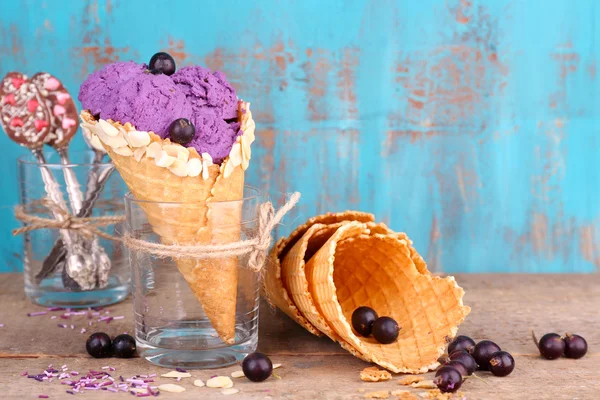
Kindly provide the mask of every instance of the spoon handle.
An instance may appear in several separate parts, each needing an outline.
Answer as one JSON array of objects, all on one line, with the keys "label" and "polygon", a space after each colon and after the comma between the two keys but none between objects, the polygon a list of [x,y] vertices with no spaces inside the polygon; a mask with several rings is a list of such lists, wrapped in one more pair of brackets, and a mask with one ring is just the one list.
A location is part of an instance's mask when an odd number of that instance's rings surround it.
[{"label": "spoon handle", "polygon": [[[111,165],[100,172],[97,179],[90,178],[86,192],[86,197],[80,210],[76,217],[82,218],[89,217],[91,214],[96,201],[103,189],[105,184],[114,170],[114,166]],[[41,270],[36,276],[36,280],[39,282],[54,272],[57,266],[64,261],[67,254],[63,241],[59,238],[55,243],[51,251],[44,261]],[[95,165],[95,170],[93,175],[97,174],[97,168]],[[90,176],[92,176],[92,171],[90,171]],[[96,158],[93,162],[96,164]],[[101,162],[102,158],[98,160]]]},{"label": "spoon handle", "polygon": [[[41,165],[40,168],[41,173],[45,186],[46,191],[51,200],[57,204],[62,208],[66,209],[66,205],[63,198],[58,184],[51,171],[44,165],[46,162],[42,149],[32,149],[33,154]],[[69,248],[73,242],[70,233],[66,230],[61,229],[60,233],[63,241]],[[60,213],[52,212],[53,216],[57,219],[63,222],[64,218]]]},{"label": "spoon handle", "polygon": [[[67,166],[63,168],[63,172],[66,185],[67,191],[73,214],[78,214],[82,207],[83,196],[79,187],[79,183],[74,172],[72,168]],[[67,147],[63,147],[57,149],[62,165],[69,165],[70,163]]]}]

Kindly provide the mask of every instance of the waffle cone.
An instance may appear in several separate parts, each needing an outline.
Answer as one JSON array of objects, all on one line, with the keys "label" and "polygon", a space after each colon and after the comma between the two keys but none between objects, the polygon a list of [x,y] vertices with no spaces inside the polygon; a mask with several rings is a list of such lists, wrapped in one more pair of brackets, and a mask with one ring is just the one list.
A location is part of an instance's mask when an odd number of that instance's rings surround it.
[{"label": "waffle cone", "polygon": [[[446,338],[455,336],[459,325],[471,309],[462,304],[463,291],[452,277],[444,278],[434,277],[425,270],[420,270],[413,259],[422,259],[411,254],[410,242],[399,234],[362,234],[369,227],[358,222],[350,222],[337,229],[305,266],[310,291],[318,311],[338,336],[353,347],[366,358],[396,373],[422,373],[439,366],[437,359],[445,351]],[[353,332],[350,321],[353,311],[360,306],[368,306],[376,310],[380,316],[391,316],[402,328],[396,343],[381,345],[372,338],[359,337]]]},{"label": "waffle cone", "polygon": [[[217,208],[210,203],[243,199],[244,173],[241,167],[237,167],[227,179],[223,178],[222,171],[218,165],[210,166],[208,179],[204,180],[201,176],[193,177],[188,176],[184,177],[177,176],[165,168],[156,166],[154,160],[143,157],[138,163],[133,157],[120,155],[114,152],[111,147],[104,145],[105,148],[124,181],[145,213],[153,231],[160,237],[162,244],[222,244],[240,240],[241,205],[234,203],[225,210],[221,203]],[[232,258],[201,260],[190,258],[180,258],[175,260],[176,265],[205,312],[213,327],[225,343],[233,344],[235,340],[235,319],[238,273],[238,258]],[[157,203],[181,203],[172,207]],[[160,137],[152,135],[152,141],[161,141]]]},{"label": "waffle cone", "polygon": [[373,221],[375,217],[371,214],[352,211],[337,213],[330,213],[317,216],[310,219],[304,224],[295,229],[288,237],[282,238],[277,242],[269,256],[264,277],[264,288],[267,299],[291,318],[311,333],[317,336],[323,335],[319,330],[304,317],[292,300],[288,291],[283,284],[281,262],[296,243],[314,224],[321,224],[325,225],[338,223],[342,221],[350,221],[354,220],[366,222]]}]

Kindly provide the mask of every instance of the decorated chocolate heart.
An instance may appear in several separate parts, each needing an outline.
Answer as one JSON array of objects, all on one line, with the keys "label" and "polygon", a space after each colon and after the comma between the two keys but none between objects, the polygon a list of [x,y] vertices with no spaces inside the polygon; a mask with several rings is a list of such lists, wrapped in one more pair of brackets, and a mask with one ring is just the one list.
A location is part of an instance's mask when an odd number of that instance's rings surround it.
[{"label": "decorated chocolate heart", "polygon": [[31,77],[31,81],[35,84],[43,99],[47,108],[51,110],[52,116],[51,122],[52,128],[48,144],[56,148],[66,147],[78,129],[77,123],[78,113],[74,101],[62,83],[55,77],[48,73],[40,72]]},{"label": "decorated chocolate heart", "polygon": [[39,148],[50,140],[52,125],[51,111],[47,106],[36,86],[24,74],[17,72],[9,72],[0,82],[0,124],[10,139],[23,146],[30,148]]}]

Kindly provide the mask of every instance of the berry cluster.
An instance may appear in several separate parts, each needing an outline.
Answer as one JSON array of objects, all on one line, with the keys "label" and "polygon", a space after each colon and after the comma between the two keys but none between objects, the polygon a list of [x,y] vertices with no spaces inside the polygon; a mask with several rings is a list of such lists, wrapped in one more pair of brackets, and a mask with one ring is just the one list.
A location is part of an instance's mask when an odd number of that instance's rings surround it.
[{"label": "berry cluster", "polygon": [[385,344],[393,343],[397,338],[401,329],[395,320],[387,316],[381,317],[370,307],[362,306],[354,311],[352,315],[352,324],[355,331],[362,336],[367,337],[371,335],[380,343]]},{"label": "berry cluster", "polygon": [[448,346],[448,362],[437,371],[434,382],[442,392],[455,392],[461,387],[464,377],[471,375],[478,369],[484,371],[490,371],[493,375],[501,377],[507,376],[514,370],[515,364],[514,358],[508,352],[504,351],[494,342],[487,340],[483,340],[476,344],[470,337],[461,335],[456,337]]},{"label": "berry cluster", "polygon": [[86,342],[86,350],[93,358],[102,358],[109,357],[113,355],[118,358],[130,358],[134,356],[136,351],[136,343],[134,338],[127,334],[123,334],[119,335],[112,340],[108,334],[101,332],[96,332],[89,336]]},{"label": "berry cluster", "polygon": [[541,355],[547,359],[552,360],[564,356],[568,358],[577,359],[582,358],[587,352],[588,346],[586,341],[582,336],[566,333],[564,338],[555,333],[549,333],[544,335],[538,342],[532,332],[533,339],[540,352]]}]

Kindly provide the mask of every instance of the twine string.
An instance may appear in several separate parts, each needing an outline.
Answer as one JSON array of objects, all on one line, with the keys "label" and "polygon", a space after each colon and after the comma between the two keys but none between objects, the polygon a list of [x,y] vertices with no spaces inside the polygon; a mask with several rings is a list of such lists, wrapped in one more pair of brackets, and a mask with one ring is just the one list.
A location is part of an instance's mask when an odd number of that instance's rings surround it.
[{"label": "twine string", "polygon": [[29,225],[13,230],[13,236],[40,229],[63,229],[76,231],[88,237],[99,236],[109,240],[122,242],[131,250],[148,253],[158,258],[178,258],[210,259],[227,258],[248,255],[248,267],[257,273],[263,268],[266,258],[266,253],[272,242],[272,232],[276,225],[280,223],[286,213],[290,211],[299,201],[300,193],[294,192],[286,202],[276,213],[271,202],[262,203],[258,210],[258,227],[256,235],[249,239],[223,244],[192,244],[188,245],[155,243],[135,238],[127,233],[121,237],[114,236],[104,232],[100,228],[125,221],[125,216],[114,216],[79,218],[72,215],[48,198],[42,201],[43,206],[60,215],[60,219],[50,219],[27,213],[24,206],[17,206],[15,210],[15,218]]}]

